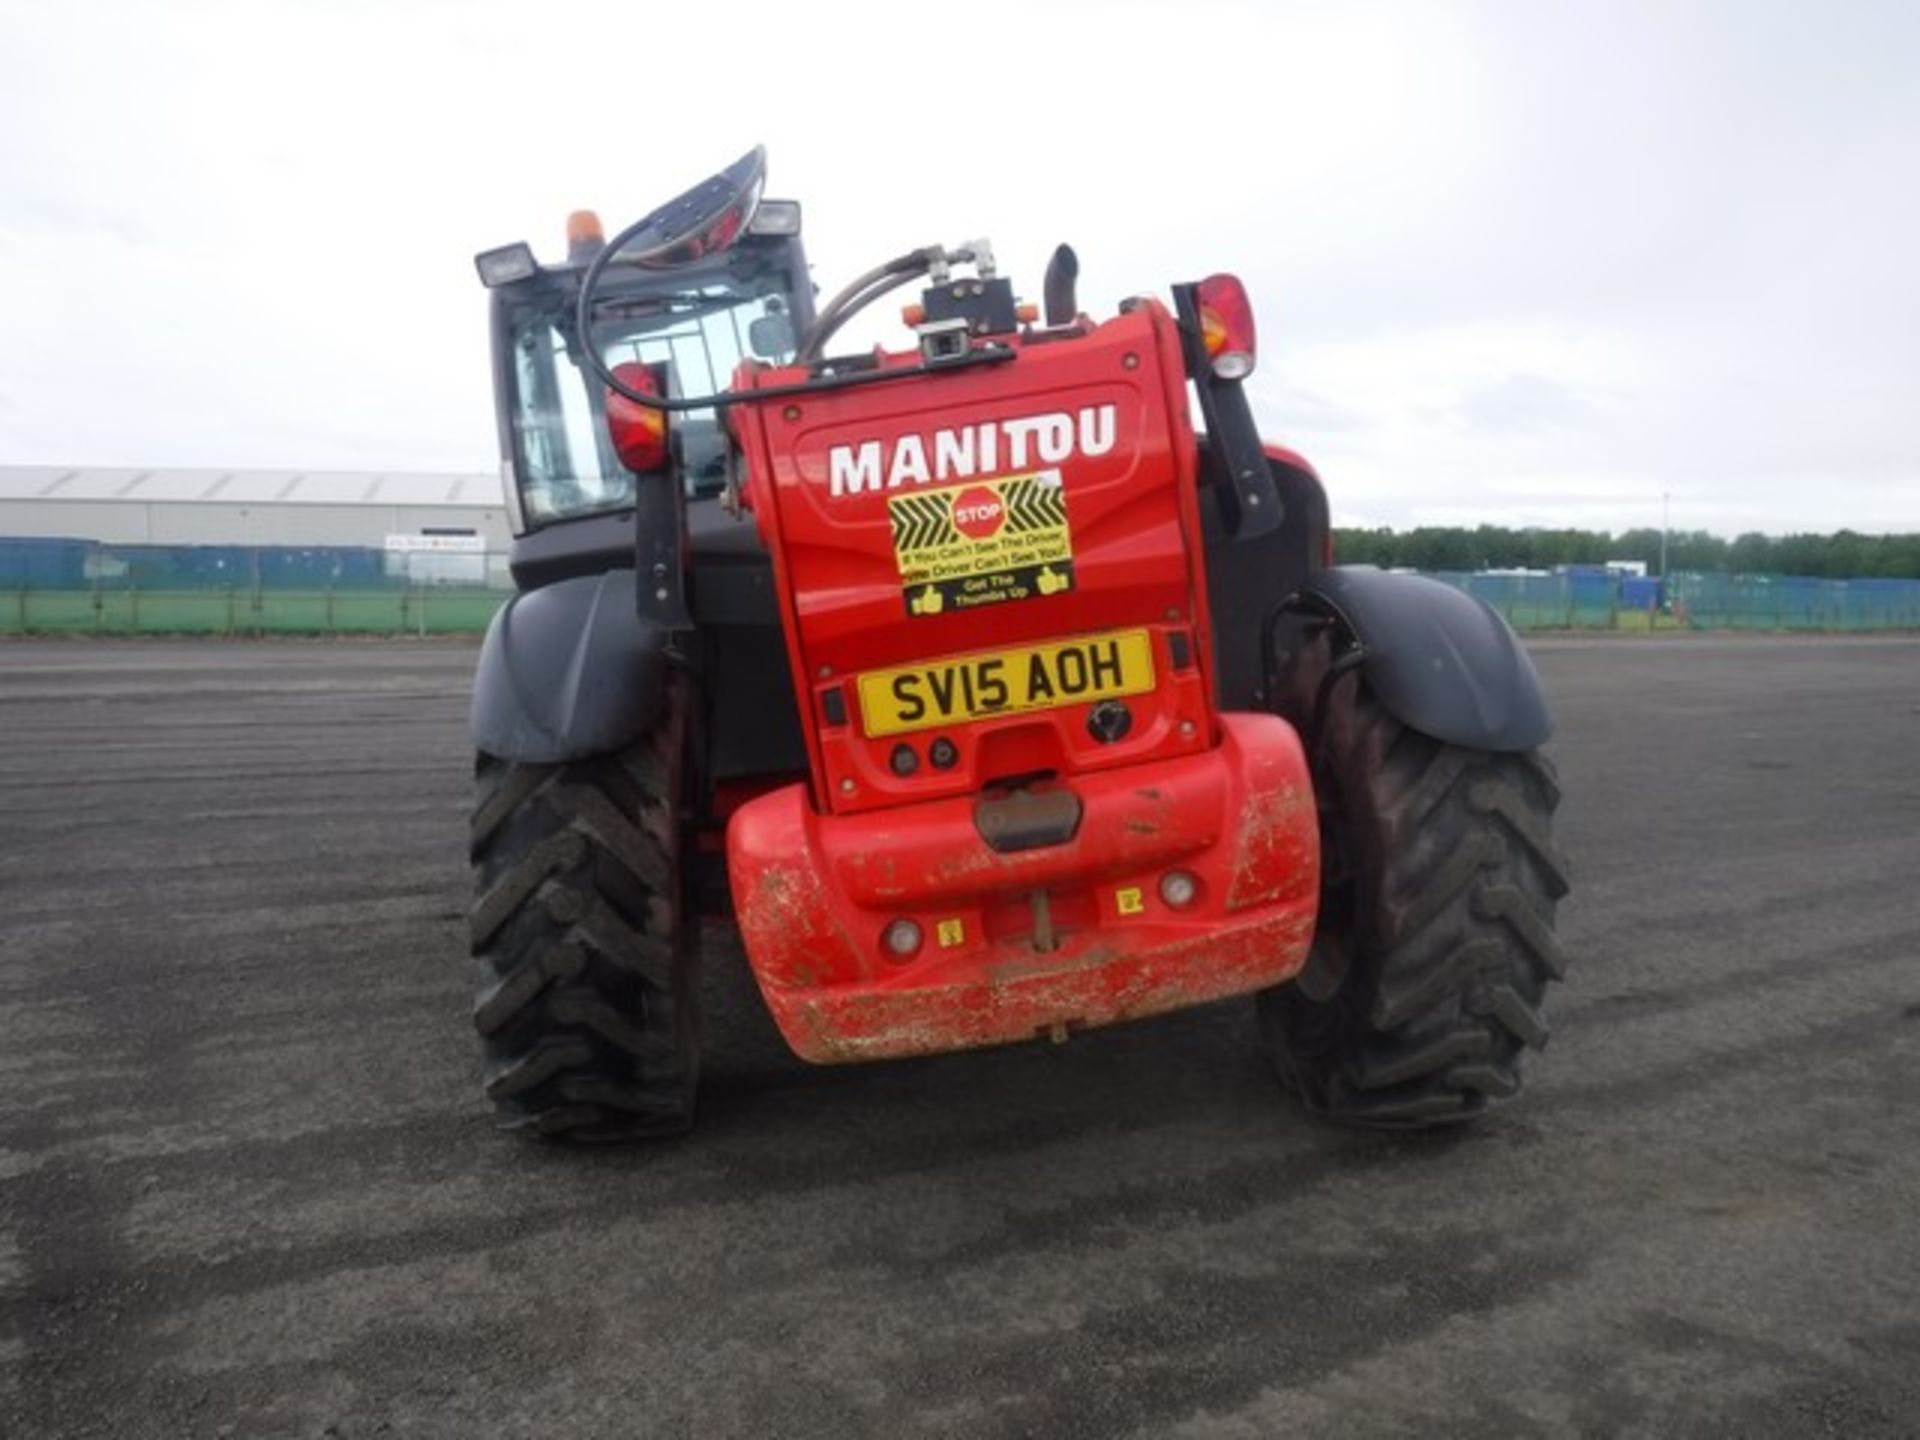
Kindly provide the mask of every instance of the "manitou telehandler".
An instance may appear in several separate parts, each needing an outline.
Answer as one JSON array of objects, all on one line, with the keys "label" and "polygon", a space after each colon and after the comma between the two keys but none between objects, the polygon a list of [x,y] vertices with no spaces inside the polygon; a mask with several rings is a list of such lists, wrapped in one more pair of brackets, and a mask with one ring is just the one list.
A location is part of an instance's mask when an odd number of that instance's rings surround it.
[{"label": "manitou telehandler", "polygon": [[[1429,579],[1331,564],[1326,497],[1305,460],[1259,439],[1243,387],[1256,362],[1254,314],[1239,280],[1222,274],[1128,302],[1105,321],[1078,313],[1073,251],[1056,250],[1043,282],[1044,312],[1021,303],[984,242],[918,249],[864,273],[816,310],[795,202],[764,200],[759,149],[608,241],[585,211],[570,222],[567,262],[542,266],[524,243],[476,257],[491,298],[494,384],[517,589],[489,630],[475,679],[472,939],[488,1092],[506,1124],[581,1140],[672,1133],[691,1123],[699,1063],[695,929],[731,916],[772,1017],[796,1054],[819,1063],[877,1059],[1046,1038],[1251,992],[1274,1067],[1311,1109],[1343,1121],[1410,1127],[1468,1119],[1517,1088],[1519,1052],[1546,1039],[1542,994],[1562,968],[1553,911],[1567,884],[1549,830],[1558,791],[1540,748],[1551,727],[1535,670],[1506,624],[1478,600]],[[833,335],[863,307],[914,281],[902,349],[832,354]]]}]

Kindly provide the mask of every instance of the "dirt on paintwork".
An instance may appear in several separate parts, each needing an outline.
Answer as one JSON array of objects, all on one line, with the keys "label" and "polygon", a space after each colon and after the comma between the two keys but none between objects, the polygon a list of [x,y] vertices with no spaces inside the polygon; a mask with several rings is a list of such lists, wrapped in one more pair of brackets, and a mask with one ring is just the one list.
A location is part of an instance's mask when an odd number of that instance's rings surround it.
[{"label": "dirt on paintwork", "polygon": [[960,851],[944,857],[929,871],[929,884],[939,892],[950,894],[977,887],[983,878],[1016,875],[1022,870],[1033,867],[1032,852],[1001,854],[983,846]]},{"label": "dirt on paintwork", "polygon": [[1238,862],[1227,905],[1232,910],[1280,901],[1317,887],[1318,819],[1314,796],[1309,785],[1288,785],[1251,795],[1243,807],[1236,832]]},{"label": "dirt on paintwork", "polygon": [[1008,959],[984,967],[985,978],[990,985],[1000,985],[1047,976],[1070,974],[1099,968],[1125,956],[1108,945],[1096,943],[1076,950],[1073,944],[1074,937],[1069,934],[1063,937],[1061,949],[1050,954],[1030,952],[1030,957]]},{"label": "dirt on paintwork", "polygon": [[[785,936],[804,935],[811,930],[814,910],[813,897],[818,887],[812,876],[803,870],[790,871],[770,866],[756,876],[750,888],[748,904],[739,915],[741,925],[749,930]],[[775,977],[780,983],[811,987],[818,981],[804,964],[796,964],[791,972]]]},{"label": "dirt on paintwork", "polygon": [[883,901],[905,898],[910,892],[909,887],[899,879],[897,858],[889,853],[866,858],[866,865],[878,871],[877,876],[869,875],[866,880],[876,898]]},{"label": "dirt on paintwork", "polygon": [[[835,952],[851,956],[859,952],[829,904],[817,877],[806,867],[785,868],[770,867],[757,878],[750,909],[740,917],[742,927],[779,939],[791,956],[793,944],[816,938],[829,939]],[[770,972],[767,981],[782,988],[811,989],[824,980],[804,958],[795,957],[789,969]]]}]

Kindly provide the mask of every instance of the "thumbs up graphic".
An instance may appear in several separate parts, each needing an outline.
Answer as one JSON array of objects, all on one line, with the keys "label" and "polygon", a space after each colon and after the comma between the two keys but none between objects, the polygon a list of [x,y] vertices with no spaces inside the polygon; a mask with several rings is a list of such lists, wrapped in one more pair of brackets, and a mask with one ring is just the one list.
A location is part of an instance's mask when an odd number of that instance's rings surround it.
[{"label": "thumbs up graphic", "polygon": [[1069,587],[1069,582],[1067,578],[1053,571],[1049,566],[1040,570],[1036,577],[1036,585],[1041,595],[1051,595]]},{"label": "thumbs up graphic", "polygon": [[944,595],[930,584],[920,592],[909,599],[910,614],[919,615],[930,615],[940,613],[944,607]]}]

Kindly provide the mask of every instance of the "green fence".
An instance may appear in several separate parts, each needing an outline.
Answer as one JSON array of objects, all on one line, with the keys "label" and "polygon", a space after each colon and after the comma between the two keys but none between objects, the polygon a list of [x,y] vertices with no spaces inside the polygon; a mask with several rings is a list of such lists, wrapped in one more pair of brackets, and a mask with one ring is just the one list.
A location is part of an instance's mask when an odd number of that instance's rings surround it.
[{"label": "green fence", "polygon": [[495,558],[477,550],[392,552],[364,547],[284,547],[113,545],[81,539],[0,539],[0,633],[102,634],[303,635],[461,634],[483,632],[506,592],[488,579],[503,577]]},{"label": "green fence", "polygon": [[74,590],[22,589],[0,594],[0,634],[170,634],[223,636],[318,635],[475,634],[483,632],[505,595],[499,590],[423,587],[380,590],[142,590],[131,588]]},{"label": "green fence", "polygon": [[1876,578],[1841,580],[1772,576],[1679,575],[1670,584],[1668,606],[1677,622],[1696,629],[1784,631],[1860,632],[1920,629],[1920,581]]},{"label": "green fence", "polygon": [[[506,592],[483,581],[504,578],[496,557],[469,551],[424,556],[355,547],[122,546],[77,539],[0,539],[0,634],[396,635],[473,634],[483,632]],[[1834,580],[1769,576],[1677,575],[1666,580],[1577,569],[1559,574],[1445,573],[1434,577],[1486,600],[1518,629],[1616,631],[1667,629],[1852,631],[1920,630],[1920,581],[1885,579]]]},{"label": "green fence", "polygon": [[1484,599],[1519,629],[1648,631],[1662,629],[1858,632],[1920,630],[1920,581],[1900,579],[1833,580],[1809,577],[1679,574],[1666,579],[1587,572],[1537,575],[1444,573],[1434,577]]},{"label": "green fence", "polygon": [[1640,613],[1633,597],[1622,594],[1621,577],[1606,574],[1578,575],[1525,575],[1446,572],[1432,576],[1480,598],[1502,614],[1518,630],[1608,630],[1624,628],[1648,628],[1647,616]]}]

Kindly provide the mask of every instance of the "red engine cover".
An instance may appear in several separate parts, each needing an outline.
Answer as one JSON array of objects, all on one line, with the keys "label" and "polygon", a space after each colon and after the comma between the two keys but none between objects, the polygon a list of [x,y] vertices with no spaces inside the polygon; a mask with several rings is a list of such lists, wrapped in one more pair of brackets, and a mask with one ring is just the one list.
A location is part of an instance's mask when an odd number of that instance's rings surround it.
[{"label": "red engine cover", "polygon": [[[1177,330],[1164,308],[1151,300],[1081,336],[1014,341],[1018,357],[1005,364],[735,408],[750,478],[747,495],[773,559],[820,807],[839,814],[977,790],[992,780],[1044,771],[1065,775],[1207,750],[1218,736],[1211,708],[1210,649],[1190,425]],[[1122,737],[1097,738],[1087,723],[1096,702],[1119,695],[1129,717]],[[803,380],[802,372],[772,370],[751,377],[766,388]],[[881,358],[890,367],[917,363],[910,355]]]}]

